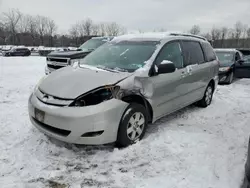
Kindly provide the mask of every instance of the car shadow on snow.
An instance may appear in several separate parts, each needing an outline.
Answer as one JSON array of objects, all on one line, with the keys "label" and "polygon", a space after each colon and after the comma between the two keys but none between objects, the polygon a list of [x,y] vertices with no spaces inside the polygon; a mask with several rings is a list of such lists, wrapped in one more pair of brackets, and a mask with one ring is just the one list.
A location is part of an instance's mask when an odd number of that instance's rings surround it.
[{"label": "car shadow on snow", "polygon": [[[198,107],[194,104],[191,105],[186,107],[182,109],[165,116],[161,118],[154,123],[149,125],[146,132],[145,137],[146,138],[159,131],[160,128],[164,126],[165,127],[167,127],[169,123],[170,124],[175,120],[177,120],[182,119],[183,121],[188,119],[189,118],[189,114],[194,112],[197,111],[202,110],[202,109]],[[185,126],[185,123],[179,123],[175,125],[178,126]]]}]

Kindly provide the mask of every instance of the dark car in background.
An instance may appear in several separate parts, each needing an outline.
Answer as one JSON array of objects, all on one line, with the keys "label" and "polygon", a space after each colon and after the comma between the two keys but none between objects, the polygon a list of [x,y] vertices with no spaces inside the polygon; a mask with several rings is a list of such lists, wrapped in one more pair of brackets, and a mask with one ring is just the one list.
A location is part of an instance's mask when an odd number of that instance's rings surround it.
[{"label": "dark car in background", "polygon": [[243,61],[241,63],[237,63],[235,66],[235,76],[239,78],[250,78],[250,55],[246,56],[243,57]]},{"label": "dark car in background", "polygon": [[250,54],[250,48],[237,48],[237,50],[241,52],[243,55],[244,56],[249,56]]},{"label": "dark car in background", "polygon": [[[236,68],[242,64],[243,64],[244,60],[243,58],[243,54],[239,51],[235,49],[215,49],[215,52],[218,58],[220,63],[219,74],[219,83],[222,84],[231,84],[233,81],[234,77],[238,77],[239,75],[238,69],[236,72]],[[237,73],[237,75],[234,74]]]},{"label": "dark car in background", "polygon": [[3,51],[2,54],[3,52],[3,56],[30,56],[31,54],[31,52],[28,48],[24,47],[15,47],[7,51]]},{"label": "dark car in background", "polygon": [[45,68],[45,74],[48,74],[56,70],[67,66],[72,65],[76,62],[77,62],[81,59],[82,59],[87,55],[96,49],[100,46],[107,42],[112,40],[114,38],[112,37],[93,37],[80,46],[77,50],[73,51],[69,51],[65,52],[66,51],[60,52],[52,52],[47,55],[47,65]]}]

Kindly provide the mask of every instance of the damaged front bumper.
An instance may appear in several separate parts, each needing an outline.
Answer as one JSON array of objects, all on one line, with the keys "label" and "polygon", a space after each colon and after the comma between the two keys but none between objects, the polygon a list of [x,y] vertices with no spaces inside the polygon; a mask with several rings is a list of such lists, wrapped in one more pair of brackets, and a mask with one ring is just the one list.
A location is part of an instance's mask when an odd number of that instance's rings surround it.
[{"label": "damaged front bumper", "polygon": [[78,144],[93,145],[105,144],[115,142],[117,138],[117,134],[119,126],[120,121],[124,112],[128,105],[128,103],[115,99],[108,100],[97,105],[90,106],[84,107],[59,107],[51,105],[48,105],[42,102],[33,94],[29,97],[29,114],[32,124],[36,127],[42,132],[49,136],[65,142]]}]

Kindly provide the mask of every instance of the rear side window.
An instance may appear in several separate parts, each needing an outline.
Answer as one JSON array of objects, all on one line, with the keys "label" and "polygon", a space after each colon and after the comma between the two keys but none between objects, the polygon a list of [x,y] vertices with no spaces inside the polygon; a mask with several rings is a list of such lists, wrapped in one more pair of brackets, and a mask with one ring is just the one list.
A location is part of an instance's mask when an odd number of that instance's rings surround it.
[{"label": "rear side window", "polygon": [[191,65],[204,63],[205,62],[203,52],[200,43],[195,41],[182,41],[182,45],[184,58],[184,65],[186,66]]},{"label": "rear side window", "polygon": [[214,51],[212,47],[209,43],[202,43],[202,46],[205,54],[206,60],[207,62],[216,60],[216,56]]}]

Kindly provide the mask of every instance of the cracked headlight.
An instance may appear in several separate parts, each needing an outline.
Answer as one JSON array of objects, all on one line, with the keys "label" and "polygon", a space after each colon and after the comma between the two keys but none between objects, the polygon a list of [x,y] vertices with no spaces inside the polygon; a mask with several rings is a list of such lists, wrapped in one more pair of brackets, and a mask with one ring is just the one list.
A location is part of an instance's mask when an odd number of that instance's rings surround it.
[{"label": "cracked headlight", "polygon": [[230,67],[222,67],[218,69],[220,70],[218,71],[225,72],[230,70]]},{"label": "cracked headlight", "polygon": [[119,97],[120,86],[104,86],[99,88],[98,88],[77,97],[69,106],[82,107],[87,106],[96,105],[105,101],[110,100],[110,99]]},{"label": "cracked headlight", "polygon": [[79,63],[80,61],[80,59],[71,59],[70,62],[71,67],[72,66]]}]

